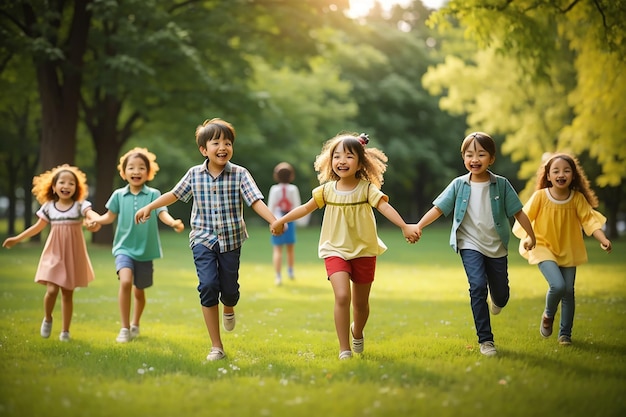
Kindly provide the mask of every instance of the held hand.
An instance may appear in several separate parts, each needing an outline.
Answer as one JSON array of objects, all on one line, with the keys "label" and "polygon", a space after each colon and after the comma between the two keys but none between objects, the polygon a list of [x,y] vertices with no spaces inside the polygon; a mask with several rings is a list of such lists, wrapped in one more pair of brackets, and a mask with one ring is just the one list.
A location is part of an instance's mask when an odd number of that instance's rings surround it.
[{"label": "held hand", "polygon": [[97,232],[101,229],[101,225],[95,221],[90,221],[86,219],[85,218],[84,225],[88,231],[93,232]]},{"label": "held hand", "polygon": [[612,249],[612,245],[611,241],[607,239],[605,242],[600,244],[601,247],[605,252],[610,253],[611,253]]},{"label": "held hand", "polygon": [[181,219],[176,219],[172,226],[173,229],[178,233],[182,232],[184,229],[184,224]]},{"label": "held hand", "polygon": [[528,236],[524,239],[523,246],[527,251],[529,251],[535,248],[536,242],[534,239],[529,236]]},{"label": "held hand", "polygon": [[279,236],[283,234],[284,230],[284,225],[275,221],[277,222],[273,222],[270,226],[270,232],[275,236]]},{"label": "held hand", "polygon": [[144,207],[143,207],[136,212],[135,217],[135,223],[143,223],[149,219],[150,217],[150,210],[148,210]]},{"label": "held hand", "polygon": [[421,237],[421,229],[415,224],[411,224],[413,225],[407,225],[403,228],[403,232],[406,242],[412,244],[418,242]]}]

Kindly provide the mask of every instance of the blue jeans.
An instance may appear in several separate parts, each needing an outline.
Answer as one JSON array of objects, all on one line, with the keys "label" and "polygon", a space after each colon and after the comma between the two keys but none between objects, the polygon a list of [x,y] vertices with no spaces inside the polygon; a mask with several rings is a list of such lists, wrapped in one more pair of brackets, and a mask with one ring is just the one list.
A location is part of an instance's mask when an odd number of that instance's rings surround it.
[{"label": "blue jeans", "polygon": [[487,302],[487,297],[489,293],[494,304],[500,307],[504,307],[508,302],[510,294],[508,275],[508,257],[492,258],[488,257],[477,251],[468,249],[461,249],[460,253],[467,277],[469,285],[469,291],[472,311],[479,343],[490,341],[495,341],[491,329],[489,308]]},{"label": "blue jeans", "polygon": [[240,262],[240,254],[241,248],[232,251],[221,253],[208,248],[201,244],[195,244],[192,249],[196,269],[199,282],[198,288],[201,305],[205,307],[212,307],[216,305],[221,301],[223,305],[231,307],[236,305],[240,296],[238,280],[238,273]]},{"label": "blue jeans", "polygon": [[544,314],[548,317],[554,317],[557,311],[559,303],[561,303],[561,315],[559,336],[565,335],[571,338],[575,309],[575,299],[574,288],[576,272],[576,267],[559,267],[555,261],[543,261],[538,264],[539,269],[548,283],[549,287],[546,296],[546,302]]}]

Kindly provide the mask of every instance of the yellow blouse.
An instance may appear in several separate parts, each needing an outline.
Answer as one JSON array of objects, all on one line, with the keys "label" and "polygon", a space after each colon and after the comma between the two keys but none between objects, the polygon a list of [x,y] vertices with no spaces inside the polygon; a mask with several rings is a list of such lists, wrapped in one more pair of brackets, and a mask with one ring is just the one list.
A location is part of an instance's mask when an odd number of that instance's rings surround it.
[{"label": "yellow blouse", "polygon": [[583,238],[583,232],[589,236],[595,231],[602,228],[606,221],[605,217],[590,206],[583,194],[577,191],[573,191],[567,200],[555,200],[546,188],[535,191],[523,209],[531,221],[536,238],[536,247],[530,251],[526,251],[523,246],[523,240],[526,236],[526,233],[516,220],[513,229],[513,233],[522,240],[519,246],[519,253],[532,264],[537,264],[543,261],[550,260],[555,261],[559,266],[566,267],[576,266],[584,263],[588,260]]},{"label": "yellow blouse", "polygon": [[335,181],[323,184],[314,189],[312,194],[319,208],[326,206],[321,227],[318,254],[320,258],[335,256],[348,260],[360,257],[375,256],[382,254],[387,248],[378,236],[376,222],[372,207],[376,207],[382,197],[386,202],[389,198],[375,186],[362,179],[355,189],[347,192],[337,191]]}]

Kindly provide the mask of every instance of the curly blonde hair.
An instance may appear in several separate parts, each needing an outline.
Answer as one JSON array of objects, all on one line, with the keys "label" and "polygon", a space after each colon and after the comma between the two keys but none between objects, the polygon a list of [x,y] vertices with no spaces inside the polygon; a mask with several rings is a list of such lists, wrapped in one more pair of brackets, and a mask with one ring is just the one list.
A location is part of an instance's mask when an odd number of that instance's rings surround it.
[{"label": "curly blonde hair", "polygon": [[53,187],[56,183],[61,173],[68,172],[74,175],[76,182],[76,190],[72,198],[75,201],[82,201],[87,197],[88,193],[87,179],[85,174],[78,168],[67,164],[63,164],[41,174],[33,178],[33,185],[32,192],[38,202],[42,205],[50,201],[58,201],[58,196],[53,192]]},{"label": "curly blonde hair", "polygon": [[558,159],[564,160],[570,167],[573,173],[572,181],[569,187],[572,190],[578,191],[582,193],[587,201],[593,208],[597,208],[599,204],[598,198],[592,189],[584,171],[577,158],[573,156],[563,153],[556,153],[544,155],[546,159],[544,163],[539,168],[537,172],[536,186],[536,190],[553,187],[553,184],[548,180],[548,176],[552,164]]},{"label": "curly blonde hair", "polygon": [[128,160],[132,157],[137,157],[143,160],[145,164],[148,171],[147,181],[153,180],[156,174],[159,170],[159,166],[156,161],[156,155],[150,151],[146,148],[135,147],[124,154],[121,158],[117,168],[122,179],[126,181],[127,179],[125,174],[125,170],[128,163]]},{"label": "curly blonde hair", "polygon": [[356,155],[361,166],[360,170],[356,174],[356,178],[362,179],[368,181],[380,189],[384,182],[383,174],[386,172],[388,158],[380,149],[366,147],[357,133],[341,133],[327,141],[323,146],[321,152],[316,158],[314,166],[320,184],[339,179],[339,177],[334,171],[332,165],[333,154],[337,146],[342,143],[345,150],[351,152]]}]

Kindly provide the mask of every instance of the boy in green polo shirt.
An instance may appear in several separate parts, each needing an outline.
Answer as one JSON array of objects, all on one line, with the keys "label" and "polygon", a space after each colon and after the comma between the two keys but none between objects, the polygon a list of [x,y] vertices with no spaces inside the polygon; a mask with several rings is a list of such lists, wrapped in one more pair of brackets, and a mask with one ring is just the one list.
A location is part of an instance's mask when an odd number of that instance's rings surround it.
[{"label": "boy in green polo shirt", "polygon": [[[153,260],[162,257],[162,253],[156,217],[141,224],[135,224],[134,217],[137,210],[153,201],[161,195],[160,191],[147,186],[146,182],[152,180],[159,169],[155,155],[144,148],[134,148],[121,158],[118,168],[121,177],[129,184],[114,191],[106,204],[107,211],[104,215],[94,218],[93,222],[103,225],[112,223],[117,220],[112,252],[115,257],[116,270],[120,284],[118,296],[121,319],[121,329],[116,339],[120,343],[128,342],[139,335],[140,320],[146,304],[145,289],[153,285]],[[180,219],[174,219],[168,212],[166,206],[157,210],[159,219],[179,233],[184,229],[184,225]],[[133,288],[135,307],[132,320],[130,320],[131,300],[131,292]]]}]

